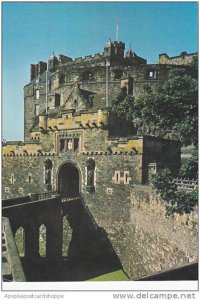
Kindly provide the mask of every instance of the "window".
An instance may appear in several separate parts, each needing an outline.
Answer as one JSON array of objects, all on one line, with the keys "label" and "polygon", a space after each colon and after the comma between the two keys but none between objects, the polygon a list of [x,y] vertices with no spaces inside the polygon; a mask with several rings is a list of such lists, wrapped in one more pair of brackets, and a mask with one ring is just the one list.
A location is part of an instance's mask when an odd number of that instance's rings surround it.
[{"label": "window", "polygon": [[39,90],[36,90],[36,100],[39,100],[40,95]]},{"label": "window", "polygon": [[66,75],[62,74],[60,76],[60,84],[66,83],[65,82],[65,76]]},{"label": "window", "polygon": [[149,77],[152,78],[153,78],[154,74],[153,75],[153,71],[150,71],[149,73]]},{"label": "window", "polygon": [[15,235],[15,240],[18,251],[20,257],[24,257],[25,255],[25,242],[24,244],[25,238],[25,234],[24,229],[23,227],[19,227],[16,232]]},{"label": "window", "polygon": [[124,183],[127,184],[129,183],[129,172],[125,171],[124,174]]},{"label": "window", "polygon": [[30,173],[28,176],[28,182],[30,185],[32,181],[32,177]]},{"label": "window", "polygon": [[39,104],[36,104],[35,107],[35,115],[38,116],[39,114],[39,108],[40,110]]},{"label": "window", "polygon": [[60,94],[55,94],[55,107],[61,106],[60,105]]},{"label": "window", "polygon": [[79,139],[78,138],[74,138],[74,151],[78,150],[79,143]]},{"label": "window", "polygon": [[129,77],[128,86],[128,95],[133,95],[133,78],[131,77]]},{"label": "window", "polygon": [[89,158],[86,163],[87,171],[87,183],[86,190],[91,193],[95,191],[94,183],[94,179],[95,165],[95,161],[91,158]]},{"label": "window", "polygon": [[120,184],[120,178],[121,180],[120,171],[115,171],[114,176],[113,175],[112,179],[115,184]]},{"label": "window", "polygon": [[43,224],[42,224],[39,229],[39,253],[41,257],[45,257],[46,255],[46,226]]},{"label": "window", "polygon": [[120,79],[122,77],[123,73],[123,71],[119,69],[117,70],[115,70],[114,75],[115,80],[116,79]]},{"label": "window", "polygon": [[15,181],[14,174],[11,174],[11,180],[10,178],[11,184],[14,184]]},{"label": "window", "polygon": [[59,148],[60,150],[60,152],[73,151],[78,151],[79,147],[79,138],[75,138],[74,137],[70,138],[61,138],[59,142],[60,142]]},{"label": "window", "polygon": [[52,162],[49,158],[47,161],[46,159],[45,166],[45,182],[46,190],[51,190],[52,188],[52,181],[51,183],[52,179]]},{"label": "window", "polygon": [[68,251],[70,246],[70,242],[72,238],[72,231],[73,231],[69,224],[68,219],[67,221],[67,216],[64,216],[63,219],[63,237],[62,250],[62,254],[63,256],[67,256],[68,255]]},{"label": "window", "polygon": [[78,102],[77,99],[74,99],[74,107],[76,108],[78,106]]},{"label": "window", "polygon": [[64,151],[65,147],[65,139],[60,139],[60,152]]},{"label": "window", "polygon": [[94,78],[94,77],[93,73],[89,72],[90,71],[85,71],[82,75],[82,79],[85,80],[93,80]]},{"label": "window", "polygon": [[150,79],[157,79],[157,76],[158,74],[156,70],[151,70],[149,71],[148,72],[148,76],[146,76]]}]

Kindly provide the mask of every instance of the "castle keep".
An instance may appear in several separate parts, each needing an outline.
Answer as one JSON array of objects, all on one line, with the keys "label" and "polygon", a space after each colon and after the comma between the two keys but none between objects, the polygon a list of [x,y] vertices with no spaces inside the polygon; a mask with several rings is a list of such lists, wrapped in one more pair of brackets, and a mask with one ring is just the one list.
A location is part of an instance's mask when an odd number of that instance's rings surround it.
[{"label": "castle keep", "polygon": [[[168,246],[168,235],[164,234],[164,242],[160,237],[158,247],[162,247],[163,243],[170,249],[166,260],[155,269],[151,266],[156,265],[157,258],[153,256],[153,263],[145,265],[145,260],[138,265],[133,253],[128,235],[139,241],[134,251],[137,256],[142,248],[147,261],[150,256],[143,247],[140,238],[145,242],[151,244],[154,237],[149,231],[146,237],[147,221],[140,231],[140,225],[134,225],[130,218],[134,215],[134,220],[139,221],[137,211],[140,207],[137,191],[141,189],[142,184],[148,183],[150,174],[155,174],[160,169],[166,167],[170,169],[175,176],[178,171],[180,164],[180,142],[149,136],[138,136],[132,124],[118,118],[112,110],[112,100],[119,96],[122,89],[135,101],[143,93],[147,86],[162,84],[167,79],[170,68],[185,66],[170,65],[166,62],[158,64],[147,64],[146,59],[140,57],[130,49],[125,54],[125,46],[123,42],[109,41],[105,46],[102,54],[91,55],[74,59],[64,55],[53,55],[49,58],[48,63],[40,61],[30,66],[30,81],[24,88],[24,141],[3,142],[3,198],[10,203],[10,198],[20,197],[24,199],[45,192],[55,192],[61,197],[55,209],[51,205],[47,208],[38,206],[36,211],[19,211],[20,222],[13,221],[12,228],[15,235],[20,225],[35,237],[26,239],[31,243],[27,247],[30,259],[38,255],[38,228],[43,224],[48,224],[52,235],[46,243],[55,245],[55,241],[62,240],[62,233],[57,234],[56,230],[60,230],[63,221],[61,217],[72,214],[76,220],[71,227],[77,235],[71,246],[68,255],[80,256],[87,252],[87,257],[93,254],[94,248],[91,240],[80,247],[80,240],[76,241],[77,236],[86,241],[87,233],[92,231],[89,217],[85,217],[84,206],[93,216],[92,223],[97,224],[105,230],[115,252],[120,259],[122,265],[132,278],[154,273],[167,268],[167,262],[172,268],[196,260],[192,255],[193,251],[186,240],[182,243],[175,259],[171,257],[178,245]],[[60,248],[51,249],[48,255],[52,259],[57,253],[61,253],[62,245],[59,241]],[[33,230],[27,220],[35,214],[37,228]],[[14,213],[9,214],[5,213],[6,217],[11,215],[14,220]],[[68,204],[68,199],[73,202],[72,207]],[[45,216],[39,216],[43,210]],[[77,225],[79,217],[82,223]],[[80,194],[85,204],[80,201]],[[62,214],[58,209],[62,206]],[[161,262],[165,255],[164,249]],[[177,243],[175,237],[173,243]],[[52,227],[52,222],[56,228]]]},{"label": "castle keep", "polygon": [[[7,142],[3,146],[4,172],[3,179],[3,193],[5,198],[48,190],[62,190],[62,168],[69,166],[69,171],[77,172],[78,192],[87,193],[89,162],[93,165],[93,191],[103,193],[109,196],[115,195],[115,190],[119,185],[127,189],[135,183],[144,183],[148,181],[149,173],[154,172],[162,166],[169,167],[175,174],[178,169],[180,161],[180,150],[179,143],[173,141],[147,136],[137,136],[131,124],[119,119],[111,109],[111,101],[119,95],[122,87],[126,88],[127,93],[135,99],[144,91],[146,85],[161,84],[167,77],[169,69],[164,65],[148,65],[146,60],[138,56],[130,49],[124,54],[125,44],[121,42],[109,42],[105,45],[103,54],[74,59],[62,55],[49,57],[48,64],[40,61],[37,65],[31,65],[30,72],[30,83],[24,87],[24,142]],[[103,182],[107,182],[106,186]]]}]

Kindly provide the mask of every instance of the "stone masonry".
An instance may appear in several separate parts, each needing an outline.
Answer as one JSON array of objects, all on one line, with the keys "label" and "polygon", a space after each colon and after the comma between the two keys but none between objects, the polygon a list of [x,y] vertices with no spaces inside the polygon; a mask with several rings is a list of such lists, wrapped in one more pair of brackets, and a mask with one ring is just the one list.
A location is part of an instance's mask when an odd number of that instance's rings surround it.
[{"label": "stone masonry", "polygon": [[132,279],[184,265],[197,259],[196,249],[197,245],[195,216],[186,216],[173,219],[166,219],[164,212],[164,205],[161,199],[158,199],[148,185],[149,175],[167,167],[176,175],[180,165],[180,142],[149,136],[138,136],[131,124],[118,118],[112,110],[111,104],[113,99],[119,95],[122,87],[126,87],[126,92],[133,97],[133,102],[142,94],[147,85],[162,84],[166,79],[171,68],[176,67],[187,69],[187,66],[175,66],[164,64],[149,65],[146,60],[138,56],[130,49],[124,54],[125,44],[121,42],[110,42],[105,45],[103,54],[73,59],[65,55],[51,56],[47,63],[41,62],[31,66],[30,81],[24,88],[24,142],[4,142],[3,147],[3,157],[2,190],[4,200],[11,198],[26,196],[31,193],[40,193],[50,191],[56,191],[62,197],[81,196],[95,222],[106,231],[110,242],[124,269]]}]

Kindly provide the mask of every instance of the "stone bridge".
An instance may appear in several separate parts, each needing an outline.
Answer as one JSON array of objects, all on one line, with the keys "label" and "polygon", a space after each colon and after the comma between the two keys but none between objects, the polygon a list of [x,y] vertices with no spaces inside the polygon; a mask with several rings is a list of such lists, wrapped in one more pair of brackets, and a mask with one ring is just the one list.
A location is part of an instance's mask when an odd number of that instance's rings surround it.
[{"label": "stone bridge", "polygon": [[[2,204],[3,225],[3,277],[4,281],[80,281],[89,280],[107,274],[120,272],[120,280],[126,280],[130,278],[136,280],[197,280],[198,274],[196,251],[197,247],[196,229],[194,227],[196,216],[182,216],[177,219],[170,219],[165,217],[164,207],[161,200],[156,200],[149,187],[139,186],[134,188],[130,203],[125,207],[130,216],[122,222],[116,219],[117,211],[113,215],[111,209],[103,209],[98,200],[89,201],[80,194],[73,197],[65,196],[52,192],[36,194],[4,200]],[[14,251],[16,243],[18,250]],[[159,261],[159,265],[154,262]],[[114,275],[112,280],[116,280]]]},{"label": "stone bridge", "polygon": [[[74,281],[85,280],[107,273],[122,269],[121,264],[111,244],[108,239],[105,231],[97,225],[88,210],[81,195],[74,197],[62,197],[58,193],[50,192],[52,193],[30,194],[28,196],[5,200],[2,205],[3,217],[8,218],[13,235],[15,240],[18,245],[18,250],[25,276],[27,281]],[[67,221],[67,228],[63,226],[66,219]],[[43,240],[43,249],[41,249],[41,240]],[[65,233],[70,232],[69,236]],[[7,249],[8,253],[11,249]]]}]

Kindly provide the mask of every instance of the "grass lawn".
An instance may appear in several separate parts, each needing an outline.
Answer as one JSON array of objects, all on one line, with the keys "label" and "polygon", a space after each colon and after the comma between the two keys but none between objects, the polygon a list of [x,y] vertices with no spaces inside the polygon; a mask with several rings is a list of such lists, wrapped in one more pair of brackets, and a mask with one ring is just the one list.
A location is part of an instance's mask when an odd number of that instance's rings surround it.
[{"label": "grass lawn", "polygon": [[126,274],[125,274],[123,270],[117,270],[117,271],[105,274],[88,280],[89,281],[124,281],[129,280],[129,279]]}]

